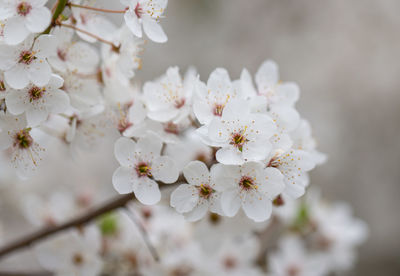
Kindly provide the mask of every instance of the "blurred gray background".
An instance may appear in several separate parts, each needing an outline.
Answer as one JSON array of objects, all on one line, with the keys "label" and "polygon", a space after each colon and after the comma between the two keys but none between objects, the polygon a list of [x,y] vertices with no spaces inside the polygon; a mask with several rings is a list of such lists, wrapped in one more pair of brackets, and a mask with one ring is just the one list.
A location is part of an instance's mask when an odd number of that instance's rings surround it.
[{"label": "blurred gray background", "polygon": [[361,255],[356,270],[349,275],[400,275],[400,146],[398,142],[400,133],[400,0],[253,0],[170,0],[166,16],[161,22],[170,40],[165,44],[148,43],[143,57],[143,69],[138,75],[144,79],[153,78],[163,73],[169,65],[180,65],[182,71],[190,65],[196,65],[202,80],[207,80],[209,74],[215,67],[226,67],[230,72],[232,78],[238,78],[242,68],[246,66],[253,74],[267,57],[279,63],[282,80],[292,80],[298,82],[302,90],[301,99],[297,105],[301,114],[311,122],[320,150],[328,154],[329,158],[327,163],[312,172],[311,183],[322,186],[324,195],[331,199],[348,201],[354,208],[355,215],[365,220],[370,226],[370,239],[361,249]]}]

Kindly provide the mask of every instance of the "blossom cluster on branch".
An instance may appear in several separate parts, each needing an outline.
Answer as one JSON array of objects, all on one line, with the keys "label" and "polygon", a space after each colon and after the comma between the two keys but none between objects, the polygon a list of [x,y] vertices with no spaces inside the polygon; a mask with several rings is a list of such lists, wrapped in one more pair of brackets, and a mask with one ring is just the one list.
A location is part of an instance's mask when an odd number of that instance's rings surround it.
[{"label": "blossom cluster on branch", "polygon": [[[161,24],[168,0],[121,0],[121,10],[104,9],[94,1],[58,0],[51,10],[46,5],[47,0],[0,0],[0,175],[0,182],[8,183],[22,181],[27,186],[47,177],[52,167],[46,160],[58,158],[78,162],[80,157],[99,151],[106,140],[114,144],[114,156],[119,165],[108,179],[118,194],[130,194],[138,200],[123,209],[104,214],[93,223],[59,232],[42,242],[33,245],[33,250],[43,267],[57,275],[272,275],[326,275],[331,272],[350,268],[353,263],[356,248],[366,237],[367,229],[364,223],[352,217],[351,210],[346,204],[325,204],[314,190],[303,197],[309,184],[309,172],[327,159],[317,149],[308,121],[300,116],[295,106],[301,93],[296,83],[281,81],[277,64],[270,60],[264,61],[254,76],[245,68],[238,79],[232,79],[226,69],[218,68],[211,72],[207,80],[203,80],[192,66],[182,75],[178,67],[169,67],[162,76],[140,85],[134,73],[142,67],[140,56],[145,46],[143,32],[152,42],[161,43],[168,41]],[[61,187],[46,186],[26,193],[20,203],[21,211],[32,225],[45,227],[57,225],[85,211],[89,211],[112,191],[99,184],[83,183],[71,184],[73,176],[72,170]],[[281,232],[279,242],[266,246],[261,243],[262,238],[276,227]],[[123,25],[117,26],[107,17],[107,13],[121,14]],[[104,154],[103,168],[114,166],[114,161]],[[159,185],[167,187],[162,192]]]}]

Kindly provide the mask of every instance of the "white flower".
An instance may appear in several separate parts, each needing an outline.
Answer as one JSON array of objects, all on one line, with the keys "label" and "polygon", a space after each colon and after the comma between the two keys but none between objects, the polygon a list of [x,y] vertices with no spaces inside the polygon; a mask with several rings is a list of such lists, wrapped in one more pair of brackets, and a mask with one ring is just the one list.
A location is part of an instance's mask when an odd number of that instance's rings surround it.
[{"label": "white flower", "polygon": [[163,43],[167,41],[167,37],[164,32],[162,28],[159,24],[159,19],[162,17],[167,5],[168,0],[121,0],[122,4],[127,6],[128,8],[124,16],[126,24],[135,36],[142,37],[142,24],[145,33],[153,42]]},{"label": "white flower", "polygon": [[124,26],[118,30],[115,35],[114,44],[118,46],[118,51],[116,51],[109,44],[104,44],[102,50],[103,60],[106,64],[115,63],[116,73],[123,85],[129,85],[129,80],[133,78],[136,70],[140,69],[142,65],[141,59],[139,58],[139,54],[143,51],[142,46],[144,42],[143,40],[133,35],[127,27]]},{"label": "white flower", "polygon": [[268,140],[273,134],[276,128],[271,118],[267,114],[250,113],[250,108],[247,102],[242,100],[231,100],[226,106],[222,114],[221,118],[214,118],[211,122],[208,128],[208,135],[209,141],[203,141],[212,146],[217,146],[221,147],[216,154],[216,159],[223,164],[230,164],[239,165],[249,161],[259,161],[264,159],[270,153],[271,145]]},{"label": "white flower", "polygon": [[236,237],[224,238],[221,246],[215,251],[210,253],[212,254],[209,263],[208,261],[210,275],[233,276],[259,276],[263,275],[259,267],[254,266],[260,248],[258,239],[254,236],[250,235],[242,235],[240,238]]},{"label": "white flower", "polygon": [[220,193],[217,191],[218,187],[213,176],[213,171],[209,172],[207,167],[203,162],[197,161],[192,161],[184,168],[183,173],[188,183],[180,185],[171,195],[170,203],[179,213],[183,213],[188,221],[195,221],[203,218],[208,210],[212,212],[222,214],[220,206]]},{"label": "white flower", "polygon": [[42,155],[44,150],[35,139],[36,135],[31,128],[27,126],[25,116],[21,116],[15,117],[8,114],[0,114],[0,150],[9,150],[11,161],[17,171],[18,176],[25,178],[30,177],[35,172],[36,168],[42,159]]},{"label": "white flower", "polygon": [[99,230],[96,226],[91,226],[83,229],[83,232],[75,229],[64,232],[61,232],[50,238],[40,243],[34,247],[34,251],[41,265],[48,270],[54,272],[58,275],[70,275],[93,276],[97,276],[101,271],[103,265],[100,254],[101,244],[101,238]]},{"label": "white flower", "polygon": [[167,122],[174,119],[174,123],[177,123],[185,118],[189,116],[192,92],[192,82],[194,73],[190,71],[183,81],[179,73],[178,67],[169,67],[165,75],[162,76],[157,80],[153,82],[146,82],[143,88],[144,96],[144,101],[149,111],[148,116],[150,119],[161,122]]},{"label": "white flower", "polygon": [[196,81],[195,88],[196,95],[195,93],[193,108],[194,113],[201,124],[209,124],[214,117],[221,117],[225,105],[232,99],[239,97],[239,86],[231,82],[228,72],[222,68],[217,68],[211,73],[207,82],[207,85],[200,81]]},{"label": "white flower", "polygon": [[130,102],[124,106],[118,105],[119,113],[117,130],[124,136],[127,137],[134,137],[137,133],[142,132],[143,128],[145,125],[144,121],[146,118],[146,110],[142,102],[138,99],[135,99]]},{"label": "white flower", "polygon": [[6,99],[5,98],[6,96],[9,90],[10,90],[8,86],[5,81],[3,72],[0,71],[0,100]]},{"label": "white flower", "polygon": [[49,24],[50,24],[51,14],[49,10],[45,5],[48,0],[0,0],[0,20],[7,19],[4,29],[4,38],[6,43],[13,45],[21,43],[30,33],[38,33],[44,31]]},{"label": "white flower", "polygon": [[[105,17],[93,11],[86,9],[71,7],[72,15],[75,20],[75,28],[83,30],[96,36],[105,39],[109,39],[116,30],[115,25],[109,20]],[[84,40],[90,43],[94,43],[98,41],[95,37],[91,36],[77,30],[76,32],[79,37]],[[91,5],[92,1],[87,1],[73,0],[72,3],[76,4]]]},{"label": "white flower", "polygon": [[0,69],[4,71],[5,80],[12,88],[19,89],[26,87],[29,83],[29,81],[38,86],[46,85],[49,81],[51,76],[51,69],[46,59],[50,55],[55,51],[55,41],[51,35],[40,35],[34,42],[33,36],[29,36],[22,44],[16,46],[0,45]]},{"label": "white flower", "polygon": [[297,198],[301,196],[305,193],[305,188],[308,185],[309,181],[307,172],[311,170],[315,167],[315,163],[311,155],[305,151],[299,150],[294,150],[292,149],[285,152],[278,152],[271,158],[266,161],[267,167],[273,167],[278,169],[284,176],[285,185],[285,189],[284,193],[292,198]]},{"label": "white flower", "polygon": [[80,41],[73,41],[72,38],[74,33],[72,29],[58,27],[53,30],[52,33],[56,42],[56,49],[48,58],[49,64],[57,70],[63,72],[70,71],[82,73],[95,73],[97,66],[99,62],[99,56],[95,48],[87,43]]},{"label": "white flower", "polygon": [[246,69],[242,74],[241,78],[242,84],[242,88],[246,89],[248,95],[261,95],[265,97],[267,105],[281,104],[286,105],[293,106],[299,97],[299,89],[297,84],[289,82],[287,83],[280,83],[279,76],[278,67],[276,63],[270,60],[266,60],[260,67],[257,72],[255,76],[255,81],[257,85],[257,90],[255,90],[250,76]]},{"label": "white flower", "polygon": [[265,221],[270,217],[272,210],[272,201],[278,194],[282,192],[284,188],[283,177],[279,170],[272,168],[265,168],[261,163],[255,162],[248,162],[241,166],[229,166],[218,164],[214,166],[216,181],[221,187],[222,191],[221,202],[222,209],[225,214],[230,217],[234,216],[238,211],[241,206],[247,216],[255,221]]},{"label": "white flower", "polygon": [[306,151],[310,153],[315,162],[319,165],[325,162],[327,158],[326,155],[316,150],[317,143],[315,139],[313,138],[311,128],[309,122],[303,119],[300,122],[297,128],[290,133],[291,138],[293,141],[293,148]]},{"label": "white flower", "polygon": [[6,97],[6,104],[9,112],[14,115],[18,115],[25,112],[28,125],[31,126],[36,126],[45,121],[50,113],[63,113],[69,106],[69,98],[67,94],[59,88],[61,88],[63,84],[63,80],[60,76],[53,74],[48,84],[44,86],[40,87],[31,84],[20,90],[10,90]]},{"label": "white flower", "polygon": [[139,139],[137,143],[127,138],[123,137],[116,141],[114,154],[121,166],[115,171],[112,179],[114,187],[119,193],[124,194],[134,192],[139,201],[147,205],[155,204],[161,199],[161,194],[156,179],[168,184],[174,182],[178,179],[179,173],[172,159],[166,156],[160,156],[162,145],[162,141],[154,135],[149,135]]},{"label": "white flower", "polygon": [[312,254],[306,251],[306,249],[302,241],[297,236],[287,236],[279,241],[279,246],[278,251],[271,254],[268,259],[269,275],[274,276],[320,276],[327,275],[328,271],[327,262],[323,255],[317,254]]}]

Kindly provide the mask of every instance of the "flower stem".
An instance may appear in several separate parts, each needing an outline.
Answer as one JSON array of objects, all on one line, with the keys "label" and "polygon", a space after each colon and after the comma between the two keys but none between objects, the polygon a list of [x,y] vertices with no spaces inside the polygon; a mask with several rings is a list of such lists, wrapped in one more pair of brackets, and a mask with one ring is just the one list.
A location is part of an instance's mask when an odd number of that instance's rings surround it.
[{"label": "flower stem", "polygon": [[53,14],[51,22],[47,29],[41,34],[49,34],[51,30],[56,24],[56,22],[58,18],[64,10],[68,2],[68,0],[58,0],[57,5]]},{"label": "flower stem", "polygon": [[112,10],[99,8],[88,6],[87,6],[71,3],[66,4],[70,7],[73,7],[85,9],[96,11],[108,13],[124,13],[127,11],[125,10]]}]

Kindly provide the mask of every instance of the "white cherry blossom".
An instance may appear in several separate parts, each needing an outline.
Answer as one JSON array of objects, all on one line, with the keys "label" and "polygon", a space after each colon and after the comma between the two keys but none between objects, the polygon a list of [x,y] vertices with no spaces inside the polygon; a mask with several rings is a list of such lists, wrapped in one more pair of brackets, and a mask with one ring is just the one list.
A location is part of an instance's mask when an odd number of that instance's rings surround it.
[{"label": "white cherry blossom", "polygon": [[166,73],[157,80],[153,82],[146,82],[143,88],[144,96],[144,101],[149,111],[148,116],[150,119],[161,122],[167,122],[173,120],[174,123],[178,123],[189,115],[190,111],[190,107],[193,90],[192,81],[195,73],[189,70],[183,81],[180,75],[178,67],[169,67]]},{"label": "white cherry blossom", "polygon": [[117,140],[115,144],[115,156],[121,166],[115,171],[112,179],[114,187],[119,193],[124,194],[133,192],[139,201],[147,205],[155,204],[160,200],[161,196],[157,180],[161,181],[167,184],[175,182],[179,175],[178,171],[173,160],[166,156],[160,156],[162,145],[162,141],[154,135],[149,135],[139,139],[137,143],[127,138],[123,137]]},{"label": "white cherry blossom", "polygon": [[264,159],[270,152],[272,147],[268,140],[272,136],[276,129],[276,127],[271,118],[267,114],[250,113],[250,107],[247,101],[239,100],[231,101],[226,105],[222,114],[221,118],[214,118],[211,122],[208,128],[208,141],[203,141],[213,146],[221,147],[216,154],[216,160],[224,164],[230,164],[239,165],[249,161],[259,161]]},{"label": "white cherry blossom", "polygon": [[0,20],[7,19],[4,29],[4,37],[6,44],[15,45],[20,43],[32,33],[38,33],[43,31],[50,25],[51,14],[49,9],[45,5],[48,0],[0,0]]},{"label": "white cherry blossom", "polygon": [[285,187],[284,193],[289,196],[293,198],[297,198],[301,196],[305,193],[305,188],[308,186],[309,180],[307,172],[311,170],[315,167],[315,163],[311,155],[305,151],[299,150],[295,150],[291,149],[285,152],[282,151],[277,153],[269,159],[267,159],[266,163],[267,167],[271,167],[276,168],[284,175]]},{"label": "white cherry blossom", "polygon": [[55,39],[50,35],[41,35],[35,41],[31,35],[22,43],[16,46],[0,45],[0,70],[4,70],[4,74],[5,80],[9,86],[15,89],[21,89],[27,86],[30,81],[37,86],[44,86],[49,82],[51,75],[51,68],[46,59],[55,51]]},{"label": "white cherry blossom", "polygon": [[195,84],[195,91],[193,109],[195,115],[201,124],[209,124],[214,117],[221,117],[225,105],[232,99],[238,98],[240,95],[239,85],[235,82],[231,82],[228,72],[222,68],[216,68],[210,75],[206,85],[198,80]]},{"label": "white cherry blossom", "polygon": [[6,103],[9,112],[14,115],[25,113],[28,125],[31,126],[36,126],[45,121],[50,113],[54,113],[55,114],[64,112],[69,106],[69,97],[64,91],[60,89],[63,85],[63,80],[60,76],[53,74],[48,84],[44,86],[40,87],[32,84],[20,90],[11,90],[6,97]]},{"label": "white cherry blossom", "polygon": [[15,117],[8,114],[0,114],[0,150],[8,150],[9,157],[11,162],[15,168],[18,176],[22,178],[27,178],[33,175],[42,159],[44,149],[38,142],[36,138],[38,133],[33,129],[27,126],[25,116],[19,116]]},{"label": "white cherry blossom", "polygon": [[159,24],[159,20],[163,15],[167,5],[168,0],[121,0],[121,3],[126,6],[127,6],[127,10],[124,16],[126,24],[132,32],[132,33],[138,37],[142,37],[142,26],[143,24],[143,29],[147,36],[154,42],[163,43],[167,41],[167,37],[162,28]]},{"label": "white cherry blossom", "polygon": [[100,256],[101,244],[101,237],[98,228],[95,226],[90,226],[80,231],[76,229],[61,232],[39,244],[34,247],[34,251],[40,264],[46,269],[59,275],[77,275],[94,276],[98,275],[101,271],[103,263]]},{"label": "white cherry blossom", "polygon": [[272,210],[272,200],[283,191],[284,187],[283,178],[282,174],[276,168],[265,168],[261,163],[255,162],[248,162],[241,166],[237,166],[217,164],[215,166],[216,182],[220,185],[222,190],[221,203],[222,209],[225,214],[230,217],[235,216],[241,206],[247,216],[255,221],[265,221],[270,217]]},{"label": "white cherry blossom", "polygon": [[188,183],[180,185],[171,195],[171,206],[175,208],[179,213],[183,213],[185,217],[188,221],[195,221],[203,218],[208,210],[215,213],[222,214],[220,204],[220,194],[218,191],[218,187],[213,176],[213,171],[209,172],[208,168],[203,162],[197,161],[192,161],[184,168],[183,173]]}]

